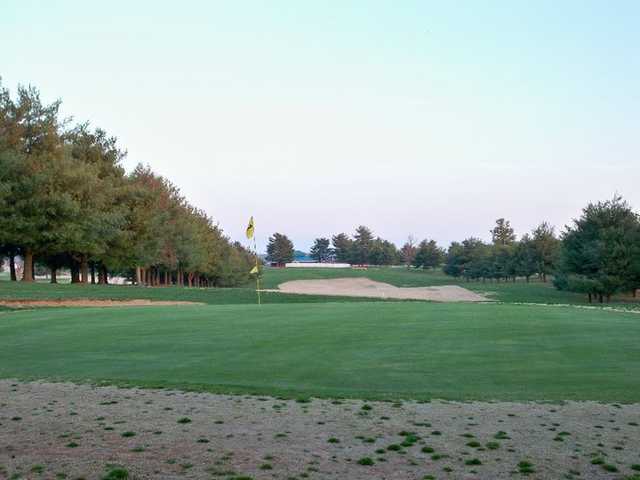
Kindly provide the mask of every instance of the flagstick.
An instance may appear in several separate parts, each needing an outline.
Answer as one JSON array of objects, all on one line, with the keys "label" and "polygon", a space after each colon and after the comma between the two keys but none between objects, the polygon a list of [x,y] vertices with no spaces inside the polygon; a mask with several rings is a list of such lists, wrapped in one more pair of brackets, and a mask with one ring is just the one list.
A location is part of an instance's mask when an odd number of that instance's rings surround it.
[{"label": "flagstick", "polygon": [[258,301],[258,305],[261,305],[261,295],[260,291],[259,274],[258,262],[257,247],[256,243],[255,234],[253,236],[254,246],[255,264],[258,271],[256,274],[256,290]]}]

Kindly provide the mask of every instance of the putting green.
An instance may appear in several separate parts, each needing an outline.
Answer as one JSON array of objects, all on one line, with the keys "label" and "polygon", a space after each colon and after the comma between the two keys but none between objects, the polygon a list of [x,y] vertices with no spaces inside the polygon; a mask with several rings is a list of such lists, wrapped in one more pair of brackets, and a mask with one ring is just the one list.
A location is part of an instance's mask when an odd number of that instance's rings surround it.
[{"label": "putting green", "polygon": [[496,304],[363,303],[346,303],[193,306],[113,308],[64,308],[0,313],[0,377],[86,381],[106,381],[118,384],[176,387],[223,392],[386,398],[442,398],[455,399],[640,401],[640,315],[574,308]]}]

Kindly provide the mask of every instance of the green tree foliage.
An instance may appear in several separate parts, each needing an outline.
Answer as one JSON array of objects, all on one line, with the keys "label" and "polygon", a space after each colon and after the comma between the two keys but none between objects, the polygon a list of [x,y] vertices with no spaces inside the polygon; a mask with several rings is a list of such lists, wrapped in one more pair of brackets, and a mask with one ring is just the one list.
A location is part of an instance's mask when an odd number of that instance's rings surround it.
[{"label": "green tree foliage", "polygon": [[612,294],[624,291],[635,291],[640,285],[640,218],[621,197],[616,196],[612,200],[589,205],[583,209],[582,216],[566,229],[562,237],[560,271],[555,281],[556,287],[587,294],[590,300],[596,296],[600,302],[608,301]]},{"label": "green tree foliage", "polygon": [[524,234],[513,250],[513,266],[515,275],[525,278],[528,283],[532,275],[539,273],[539,267],[538,254],[534,240],[528,234]]},{"label": "green tree foliage", "polygon": [[44,106],[36,89],[19,87],[15,101],[9,91],[0,85],[0,255],[9,256],[12,272],[16,255],[24,258],[24,281],[33,281],[34,259],[49,268],[52,281],[56,281],[56,271],[60,268],[70,268],[73,282],[89,282],[89,269],[93,283],[97,269],[98,281],[106,284],[109,271],[135,278],[139,284],[155,285],[182,284],[193,286],[238,285],[246,281],[253,262],[250,253],[224,236],[222,230],[203,212],[190,205],[182,196],[178,188],[146,167],[140,166],[127,175],[120,164],[126,153],[118,147],[116,138],[99,129],[92,129],[86,123],[67,129],[67,122],[59,119],[59,101]]},{"label": "green tree foliage", "polygon": [[434,240],[423,240],[418,246],[413,262],[413,265],[417,268],[421,268],[426,269],[439,267],[442,263],[445,257],[445,253],[443,249],[438,246]]},{"label": "green tree foliage", "polygon": [[333,252],[330,246],[331,241],[327,238],[316,238],[314,243],[310,250],[310,256],[318,262],[322,263],[327,262],[332,258]]},{"label": "green tree foliage", "polygon": [[71,162],[65,154],[60,132],[61,125],[58,119],[59,101],[47,106],[43,104],[36,88],[19,87],[16,100],[12,99],[9,91],[0,85],[0,179],[3,193],[0,208],[0,242],[4,245],[18,245],[24,260],[23,282],[33,281],[34,255],[56,241],[59,233],[55,228],[56,219],[65,219],[74,214],[73,198],[66,191],[70,178],[75,174],[69,171]]},{"label": "green tree foliage", "polygon": [[341,233],[332,237],[332,241],[334,248],[334,253],[336,261],[358,265],[390,265],[397,264],[400,260],[400,253],[393,243],[379,237],[374,237],[370,229],[365,226],[359,226],[356,230],[353,238]]},{"label": "green tree foliage", "polygon": [[353,246],[353,240],[350,239],[349,236],[344,233],[340,233],[332,237],[332,242],[334,250],[335,256],[337,262],[346,263],[350,263],[352,254]]},{"label": "green tree foliage", "polygon": [[523,278],[528,282],[534,274],[546,282],[546,276],[555,270],[558,256],[559,240],[555,237],[553,227],[544,221],[530,234],[526,234],[518,241],[509,222],[503,219],[497,219],[495,227],[491,230],[492,236],[492,243],[488,244],[477,238],[471,237],[461,242],[453,242],[448,249],[444,262],[443,270],[446,274],[471,280],[509,280],[516,281],[518,277]]},{"label": "green tree foliage", "polygon": [[354,237],[351,255],[351,263],[358,264],[368,264],[373,241],[373,235],[370,229],[362,225],[357,228]]},{"label": "green tree foliage", "polygon": [[545,221],[533,230],[531,240],[536,268],[536,272],[546,283],[548,274],[552,274],[558,261],[560,250],[560,241],[555,235],[553,227]]},{"label": "green tree foliage", "polygon": [[492,236],[493,243],[499,245],[509,245],[515,243],[516,237],[513,228],[511,228],[510,222],[504,219],[505,218],[501,218],[496,220],[496,224],[494,228],[490,232]]},{"label": "green tree foliage", "polygon": [[399,263],[400,255],[394,244],[377,236],[370,244],[367,260],[367,263],[371,265],[393,265]]},{"label": "green tree foliage", "polygon": [[267,260],[279,264],[284,264],[292,261],[294,257],[294,246],[291,240],[286,235],[278,233],[274,233],[269,239],[267,247]]}]

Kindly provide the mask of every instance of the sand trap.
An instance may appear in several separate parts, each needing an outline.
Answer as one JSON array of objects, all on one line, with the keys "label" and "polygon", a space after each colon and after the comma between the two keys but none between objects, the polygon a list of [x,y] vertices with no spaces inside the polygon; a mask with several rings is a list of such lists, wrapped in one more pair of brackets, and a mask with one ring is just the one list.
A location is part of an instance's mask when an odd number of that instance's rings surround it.
[{"label": "sand trap", "polygon": [[15,308],[40,307],[111,307],[134,306],[157,306],[180,305],[204,305],[200,302],[178,301],[154,301],[142,299],[124,300],[102,300],[80,299],[71,299],[67,300],[4,300],[0,301],[0,305]]},{"label": "sand trap", "polygon": [[429,300],[439,302],[476,302],[489,301],[486,297],[458,286],[417,287],[401,288],[386,283],[378,282],[363,277],[361,278],[345,278],[321,280],[299,280],[286,282],[279,285],[279,291],[286,293],[323,295],[399,299]]}]

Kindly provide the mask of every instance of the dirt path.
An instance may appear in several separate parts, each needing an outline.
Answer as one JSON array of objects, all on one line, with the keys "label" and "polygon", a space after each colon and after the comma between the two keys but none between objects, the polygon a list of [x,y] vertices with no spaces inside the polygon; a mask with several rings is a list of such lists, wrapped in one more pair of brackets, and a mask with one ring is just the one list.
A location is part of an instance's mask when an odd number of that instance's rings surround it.
[{"label": "dirt path", "polygon": [[0,380],[0,478],[36,478],[101,479],[110,470],[121,467],[136,479],[202,478],[237,479],[375,479],[420,480],[431,475],[438,479],[537,479],[564,478],[569,479],[624,478],[634,473],[630,466],[640,463],[640,405],[608,405],[591,402],[571,402],[561,405],[523,403],[381,402],[309,400],[302,402],[265,397],[220,395],[34,382],[28,383]]},{"label": "dirt path", "polygon": [[277,291],[288,293],[321,295],[400,299],[428,300],[438,302],[477,302],[490,301],[486,297],[458,286],[417,287],[401,288],[385,283],[374,281],[363,277],[358,278],[346,278],[319,280],[298,280],[281,283]]},{"label": "dirt path", "polygon": [[0,305],[16,308],[41,307],[111,307],[134,306],[158,306],[181,305],[204,305],[200,302],[178,301],[155,301],[142,299],[122,300],[107,300],[85,299],[67,299],[65,300],[0,300]]}]

